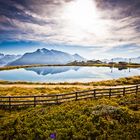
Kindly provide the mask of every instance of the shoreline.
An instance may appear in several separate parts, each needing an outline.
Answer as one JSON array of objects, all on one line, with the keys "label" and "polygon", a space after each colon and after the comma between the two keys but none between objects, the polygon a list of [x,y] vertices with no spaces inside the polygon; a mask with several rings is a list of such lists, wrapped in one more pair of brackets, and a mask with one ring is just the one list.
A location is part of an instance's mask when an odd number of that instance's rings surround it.
[{"label": "shoreline", "polygon": [[68,67],[73,66],[88,67],[93,67],[91,66],[100,67],[107,67],[122,68],[140,68],[140,64],[129,64],[125,65],[115,64],[89,64],[75,65],[68,64],[60,65],[62,64],[58,65],[60,64],[54,65],[40,64],[36,64],[32,65],[26,65],[12,66],[6,66],[0,67],[0,71],[7,70],[17,69],[24,68],[40,67],[57,67],[62,66],[60,67],[70,66]]},{"label": "shoreline", "polygon": [[21,84],[26,85],[74,85],[89,86],[99,86],[97,85],[102,86],[102,85],[105,86],[110,86],[114,85],[112,86],[123,85],[138,84],[140,84],[140,75],[136,75],[138,76],[125,77],[116,79],[108,80],[95,81],[89,82],[65,82],[51,83],[53,82],[49,83],[50,82],[46,83],[48,82],[41,83],[43,82],[30,82],[26,81],[28,82],[24,81],[8,81],[0,80],[0,85],[11,85],[16,84],[16,85],[18,84],[23,85]]}]

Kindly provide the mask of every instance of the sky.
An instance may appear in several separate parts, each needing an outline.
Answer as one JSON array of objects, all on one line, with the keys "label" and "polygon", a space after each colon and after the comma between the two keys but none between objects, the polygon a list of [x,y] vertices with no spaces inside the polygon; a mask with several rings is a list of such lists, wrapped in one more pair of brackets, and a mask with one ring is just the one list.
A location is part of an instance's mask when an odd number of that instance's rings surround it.
[{"label": "sky", "polygon": [[88,59],[112,58],[117,57],[136,57],[140,56],[140,0],[0,0],[0,53],[9,54],[23,54],[27,52],[32,52],[39,48],[54,49],[67,52],[72,54],[77,53]]}]

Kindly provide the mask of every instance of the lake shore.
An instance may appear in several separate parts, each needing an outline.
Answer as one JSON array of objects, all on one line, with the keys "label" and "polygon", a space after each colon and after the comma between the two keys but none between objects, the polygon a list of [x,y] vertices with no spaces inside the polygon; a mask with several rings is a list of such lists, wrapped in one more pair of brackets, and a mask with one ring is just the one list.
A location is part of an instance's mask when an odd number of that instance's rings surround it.
[{"label": "lake shore", "polygon": [[0,80],[0,85],[12,85],[16,84],[16,85],[18,84],[23,85],[21,84],[26,85],[74,85],[89,86],[110,86],[125,85],[136,84],[140,84],[140,77],[139,75],[137,76],[127,77],[121,78],[110,80],[95,81],[91,82],[65,82],[53,83],[49,83],[45,82],[47,83],[43,82],[45,83],[38,82],[34,82],[18,81],[15,82],[9,81]]},{"label": "lake shore", "polygon": [[131,77],[121,78],[114,80],[108,80],[96,82],[80,83],[81,82],[73,83],[40,83],[24,82],[20,81],[14,82],[4,81],[0,81],[0,90],[1,96],[7,96],[24,95],[41,95],[45,94],[68,93],[73,92],[86,90],[90,90],[96,88],[101,88],[108,87],[132,85],[140,84],[140,76],[135,76]]},{"label": "lake shore", "polygon": [[40,67],[44,67],[45,66],[49,67],[54,66],[78,66],[82,67],[83,66],[84,67],[89,66],[93,67],[91,66],[102,67],[107,67],[122,68],[140,68],[140,64],[129,64],[125,65],[115,64],[89,64],[75,65],[71,64],[59,65],[50,65],[44,64],[46,65],[42,64],[44,65],[40,64],[35,64],[33,65],[28,65],[14,66],[8,66],[0,67],[0,71],[7,70],[17,69],[24,68]]}]

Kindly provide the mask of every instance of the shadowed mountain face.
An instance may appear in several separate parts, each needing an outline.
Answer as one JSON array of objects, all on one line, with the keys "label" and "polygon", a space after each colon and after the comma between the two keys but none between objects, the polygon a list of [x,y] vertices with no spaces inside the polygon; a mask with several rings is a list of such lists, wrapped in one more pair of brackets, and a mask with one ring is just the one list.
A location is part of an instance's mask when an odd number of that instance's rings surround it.
[{"label": "shadowed mountain face", "polygon": [[79,55],[77,54],[73,55],[60,51],[54,50],[50,50],[43,48],[44,49],[39,49],[36,51],[32,53],[27,53],[22,56],[22,57],[11,63],[8,65],[23,65],[38,64],[65,64],[71,62],[75,60],[80,61],[84,61],[85,59]]},{"label": "shadowed mountain face", "polygon": [[3,56],[4,58],[4,56],[5,55],[0,53],[0,60]]},{"label": "shadowed mountain face", "polygon": [[20,55],[8,55],[0,54],[0,66],[2,66],[6,65],[11,62],[12,62],[21,57]]},{"label": "shadowed mountain face", "polygon": [[33,68],[27,68],[24,70],[31,71],[32,71],[38,74],[38,75],[42,75],[55,74],[66,72],[70,70],[74,70],[75,71],[79,70],[80,67],[35,67]]}]

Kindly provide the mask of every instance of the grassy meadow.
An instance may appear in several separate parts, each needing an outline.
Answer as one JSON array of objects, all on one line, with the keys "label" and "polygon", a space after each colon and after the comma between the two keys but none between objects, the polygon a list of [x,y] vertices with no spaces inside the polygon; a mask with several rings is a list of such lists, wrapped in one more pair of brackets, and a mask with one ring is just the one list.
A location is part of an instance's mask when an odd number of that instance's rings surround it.
[{"label": "grassy meadow", "polygon": [[55,135],[54,139],[61,140],[85,140],[89,139],[98,140],[103,140],[107,139],[112,140],[140,140],[140,111],[138,99],[140,99],[140,93],[137,95],[131,95],[119,98],[119,97],[115,98],[111,98],[110,100],[106,98],[102,98],[97,100],[89,100],[73,101],[68,103],[64,103],[60,105],[48,106],[39,106],[35,108],[31,108],[18,110],[14,110],[10,112],[8,111],[0,110],[0,139],[5,140],[12,140],[16,139],[25,140],[25,139],[32,140],[52,140],[51,135]]},{"label": "grassy meadow", "polygon": [[[14,109],[10,111],[0,109],[0,140],[50,140],[54,139],[59,140],[104,140],[106,139],[111,140],[140,140],[140,92],[137,94],[127,95],[122,97],[110,98],[105,98],[75,101],[67,102],[59,105],[45,106],[39,106],[35,107]],[[0,81],[0,95],[3,96],[31,95],[37,95],[61,93],[67,93],[77,91],[81,91],[86,89],[100,88],[104,86],[114,86],[125,85],[140,84],[140,76],[136,76],[132,77],[122,78],[115,80],[110,80],[97,82],[83,83],[56,83],[58,84],[50,83],[36,83],[20,82],[16,82]]]}]

